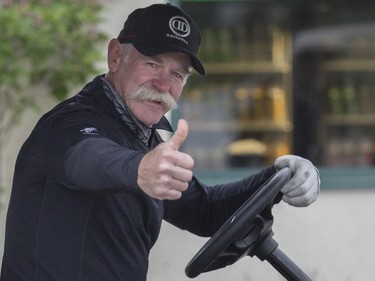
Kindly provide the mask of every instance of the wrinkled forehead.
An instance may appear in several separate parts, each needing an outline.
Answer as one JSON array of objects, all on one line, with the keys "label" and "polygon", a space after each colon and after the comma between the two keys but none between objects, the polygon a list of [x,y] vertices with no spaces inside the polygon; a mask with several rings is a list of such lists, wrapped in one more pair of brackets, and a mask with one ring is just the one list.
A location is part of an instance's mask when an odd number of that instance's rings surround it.
[{"label": "wrinkled forehead", "polygon": [[187,54],[182,52],[168,52],[155,55],[147,55],[143,54],[133,47],[133,52],[134,53],[129,56],[134,58],[138,57],[146,61],[149,60],[168,66],[173,69],[183,71],[189,74],[191,73],[192,69],[191,57]]}]

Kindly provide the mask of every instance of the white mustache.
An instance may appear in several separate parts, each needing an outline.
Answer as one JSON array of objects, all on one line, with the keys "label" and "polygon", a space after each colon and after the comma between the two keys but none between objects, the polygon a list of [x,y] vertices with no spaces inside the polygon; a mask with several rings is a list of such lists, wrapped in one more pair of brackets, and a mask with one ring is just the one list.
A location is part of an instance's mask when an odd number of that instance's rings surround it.
[{"label": "white mustache", "polygon": [[165,108],[168,111],[177,108],[177,104],[176,102],[169,93],[161,93],[158,91],[149,87],[141,86],[130,92],[129,97],[134,100],[145,101],[158,102],[162,104]]}]

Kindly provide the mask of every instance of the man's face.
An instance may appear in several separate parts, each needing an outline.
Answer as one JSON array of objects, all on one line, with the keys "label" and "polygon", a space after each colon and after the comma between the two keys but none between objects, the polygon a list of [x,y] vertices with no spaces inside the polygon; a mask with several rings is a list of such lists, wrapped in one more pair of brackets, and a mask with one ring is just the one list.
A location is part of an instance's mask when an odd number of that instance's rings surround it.
[{"label": "man's face", "polygon": [[[122,45],[118,43],[117,48],[122,49],[118,54],[120,57],[116,59],[116,63],[109,63],[110,72],[108,77],[118,93],[123,99],[134,116],[143,123],[148,126],[158,123],[164,114],[174,108],[181,94],[184,85],[189,74],[190,59],[189,56],[183,53],[170,53],[162,54],[151,57],[145,56],[139,52],[131,45]],[[124,57],[124,51],[129,53]]]}]

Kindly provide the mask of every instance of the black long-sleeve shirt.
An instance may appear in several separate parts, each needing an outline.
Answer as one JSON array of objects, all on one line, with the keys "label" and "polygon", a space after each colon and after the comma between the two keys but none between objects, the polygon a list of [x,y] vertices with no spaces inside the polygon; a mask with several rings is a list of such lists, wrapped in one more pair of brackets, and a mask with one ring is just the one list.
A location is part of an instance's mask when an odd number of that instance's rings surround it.
[{"label": "black long-sleeve shirt", "polygon": [[165,117],[155,126],[148,146],[138,139],[137,135],[126,126],[104,93],[101,78],[97,77],[75,96],[60,104],[42,117],[22,147],[17,159],[11,196],[7,217],[5,245],[1,277],[1,281],[118,281],[145,281],[147,275],[149,251],[156,241],[159,234],[162,219],[198,235],[211,236],[222,224],[253,192],[275,172],[274,167],[269,167],[254,175],[236,182],[208,187],[193,177],[181,199],[173,201],[160,201],[147,196],[137,185],[137,170],[143,155],[163,141],[155,129],[172,130]]}]

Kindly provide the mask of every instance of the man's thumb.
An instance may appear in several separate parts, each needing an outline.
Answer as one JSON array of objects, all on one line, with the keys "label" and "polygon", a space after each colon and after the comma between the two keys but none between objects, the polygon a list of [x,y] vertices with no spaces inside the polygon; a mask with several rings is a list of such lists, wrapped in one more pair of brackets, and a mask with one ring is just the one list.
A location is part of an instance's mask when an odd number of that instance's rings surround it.
[{"label": "man's thumb", "polygon": [[179,121],[178,120],[177,129],[175,133],[167,142],[173,150],[178,150],[186,139],[188,135],[188,125],[186,121],[187,120],[181,119]]}]

